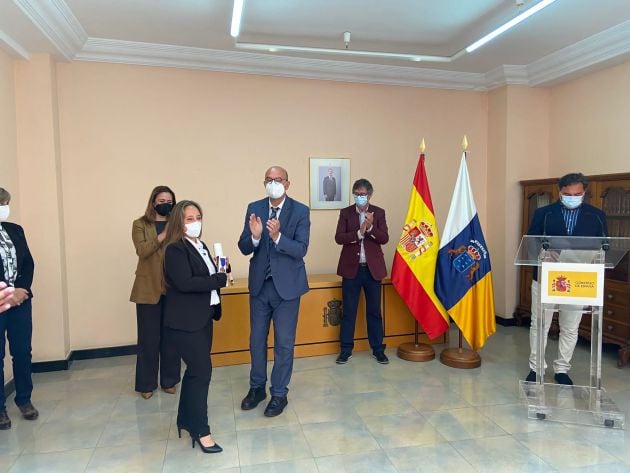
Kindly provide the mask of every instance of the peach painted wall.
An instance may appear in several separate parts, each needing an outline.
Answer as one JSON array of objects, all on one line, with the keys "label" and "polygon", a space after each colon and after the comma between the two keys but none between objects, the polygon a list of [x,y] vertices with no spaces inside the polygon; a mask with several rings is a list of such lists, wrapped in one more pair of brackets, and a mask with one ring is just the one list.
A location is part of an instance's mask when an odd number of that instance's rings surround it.
[{"label": "peach painted wall", "polygon": [[508,107],[508,87],[502,87],[488,93],[488,182],[493,184],[488,186],[487,193],[488,203],[487,207],[488,217],[488,223],[484,231],[487,245],[492,251],[490,255],[493,274],[496,313],[506,317],[506,298],[504,277],[507,269],[505,229],[506,229],[506,216],[505,185],[507,162],[507,129]]},{"label": "peach painted wall", "polygon": [[487,242],[491,250],[495,295],[495,308],[497,315],[510,319],[517,302],[518,288],[517,269],[514,265],[514,259],[521,236],[522,199],[519,181],[537,176],[548,172],[549,160],[548,148],[549,140],[549,102],[547,89],[516,86],[507,86],[489,92],[488,134],[488,216]]},{"label": "peach painted wall", "polygon": [[550,171],[550,176],[559,176],[569,172],[582,172],[586,174],[594,174],[624,172],[630,171],[630,129],[629,125],[630,109],[630,61],[621,65],[593,73],[564,84],[559,85],[551,89],[551,135],[550,152],[552,157]]},{"label": "peach painted wall", "polygon": [[[11,203],[11,213],[10,220],[20,224],[19,199],[19,187],[17,167],[15,101],[13,59],[0,49],[0,186],[6,189],[16,197]],[[10,381],[13,377],[12,369],[7,348],[7,361],[4,365],[5,373],[5,382]]]},{"label": "peach painted wall", "polygon": [[[134,306],[128,301],[136,260],[131,241],[131,221],[143,212],[150,189],[157,184],[170,184],[179,198],[197,199],[205,209],[204,240],[210,244],[219,240],[232,259],[236,277],[246,275],[248,259],[238,254],[236,243],[243,226],[246,203],[264,196],[262,181],[265,169],[272,164],[284,165],[289,171],[291,196],[308,204],[308,157],[350,157],[352,180],[365,176],[375,185],[374,203],[386,208],[391,239],[384,252],[389,266],[401,230],[417,160],[418,143],[423,136],[427,142],[427,166],[439,227],[444,225],[460,157],[462,135],[467,133],[470,144],[470,172],[480,216],[485,223],[487,175],[487,106],[485,93],[383,86],[120,65],[75,62],[57,64],[58,78],[62,184],[64,206],[71,347],[78,349],[135,343],[136,331]],[[332,240],[338,216],[337,211],[313,211],[310,249],[306,260],[309,273],[335,273],[340,248]]]},{"label": "peach painted wall", "polygon": [[505,228],[504,273],[501,279],[505,299],[504,314],[511,318],[518,299],[518,270],[514,265],[514,259],[522,234],[522,193],[519,181],[534,178],[547,173],[550,165],[549,142],[550,135],[549,116],[549,91],[545,88],[534,88],[519,86],[508,86],[507,140],[506,169],[503,196],[498,195],[497,199],[504,201]]},{"label": "peach painted wall", "polygon": [[[0,49],[0,186],[5,188],[16,195],[19,195],[16,142],[16,129],[15,114],[16,106],[15,101],[13,59]],[[11,210],[11,219],[17,222],[19,221],[19,202],[16,200]]]},{"label": "peach painted wall", "polygon": [[60,160],[55,62],[47,55],[32,55],[28,61],[22,60],[15,62],[15,86],[18,169],[20,185],[19,199],[21,212],[21,218],[35,263],[35,275],[33,285],[33,356],[35,361],[41,361],[65,359],[70,350],[68,323],[65,251],[65,238],[63,232],[63,207],[60,183]]}]

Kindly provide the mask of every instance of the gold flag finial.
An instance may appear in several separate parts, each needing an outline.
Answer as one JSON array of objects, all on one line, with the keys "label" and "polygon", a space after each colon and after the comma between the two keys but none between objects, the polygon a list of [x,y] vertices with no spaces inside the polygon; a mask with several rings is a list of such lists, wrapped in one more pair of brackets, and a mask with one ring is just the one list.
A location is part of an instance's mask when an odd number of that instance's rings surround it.
[{"label": "gold flag finial", "polygon": [[422,138],[419,149],[421,154],[424,154],[424,152],[426,148],[426,146],[424,138]]},{"label": "gold flag finial", "polygon": [[462,141],[462,145],[463,151],[466,151],[468,147],[468,142],[467,137],[465,134]]}]

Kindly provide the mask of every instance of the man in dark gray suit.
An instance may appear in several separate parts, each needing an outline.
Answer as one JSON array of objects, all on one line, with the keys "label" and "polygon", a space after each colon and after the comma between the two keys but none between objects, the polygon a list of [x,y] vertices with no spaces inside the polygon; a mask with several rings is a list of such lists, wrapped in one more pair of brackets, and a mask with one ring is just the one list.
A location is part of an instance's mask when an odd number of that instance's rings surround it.
[{"label": "man in dark gray suit", "polygon": [[241,405],[243,410],[254,409],[266,396],[267,368],[267,341],[271,320],[274,325],[274,365],[271,376],[271,399],[265,410],[265,415],[271,417],[279,415],[287,405],[288,386],[292,372],[295,340],[300,298],[309,288],[303,259],[307,252],[310,232],[309,208],[286,195],[290,184],[287,171],[278,165],[266,170],[264,182],[267,198],[248,204],[243,231],[238,242],[239,249],[245,255],[252,255],[249,268],[250,320],[250,349],[251,357],[250,390]]},{"label": "man in dark gray suit", "polygon": [[322,186],[323,192],[326,201],[334,201],[336,193],[336,180],[333,174],[333,169],[329,167],[327,176],[325,176],[322,182]]}]

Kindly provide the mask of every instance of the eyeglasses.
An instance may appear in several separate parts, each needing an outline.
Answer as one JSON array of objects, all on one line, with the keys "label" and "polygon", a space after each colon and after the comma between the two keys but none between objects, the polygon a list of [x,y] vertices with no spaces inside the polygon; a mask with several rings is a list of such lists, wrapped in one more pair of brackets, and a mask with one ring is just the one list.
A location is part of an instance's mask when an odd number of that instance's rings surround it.
[{"label": "eyeglasses", "polygon": [[285,181],[287,181],[283,178],[281,177],[278,177],[274,178],[265,178],[264,183],[267,184],[272,183],[270,182],[274,181],[281,184]]},{"label": "eyeglasses", "polygon": [[353,195],[358,196],[367,196],[370,194],[366,193],[353,193]]}]

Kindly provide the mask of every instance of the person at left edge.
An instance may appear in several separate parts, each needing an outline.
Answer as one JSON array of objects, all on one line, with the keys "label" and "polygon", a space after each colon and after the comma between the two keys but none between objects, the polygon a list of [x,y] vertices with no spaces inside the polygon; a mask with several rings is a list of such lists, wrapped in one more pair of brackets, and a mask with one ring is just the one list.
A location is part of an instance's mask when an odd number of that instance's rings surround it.
[{"label": "person at left edge", "polygon": [[250,335],[250,352],[251,356],[250,389],[240,405],[243,410],[254,409],[266,396],[267,368],[267,342],[271,320],[274,325],[274,364],[271,375],[270,400],[263,414],[268,417],[274,417],[282,413],[287,404],[288,387],[292,373],[296,330],[301,296],[309,290],[304,260],[309,245],[310,227],[309,208],[286,195],[290,185],[287,170],[278,166],[273,166],[266,171],[264,181],[267,197],[249,204],[246,213],[244,227],[238,243],[240,251],[245,255],[251,255],[249,271]]},{"label": "person at left edge", "polygon": [[165,229],[172,208],[176,201],[174,192],[168,186],[157,186],[151,192],[144,215],[133,222],[132,231],[132,238],[138,259],[136,274],[130,298],[136,304],[137,326],[137,356],[135,382],[135,389],[145,399],[151,398],[158,383],[158,370],[160,385],[164,392],[175,395],[177,385],[180,381],[181,361],[173,345],[168,341],[164,328],[164,295],[165,291],[163,276],[163,244],[166,233]]},{"label": "person at left edge", "polygon": [[165,324],[169,336],[186,365],[182,385],[177,417],[177,426],[180,437],[182,429],[187,430],[191,436],[193,449],[197,442],[204,453],[217,453],[223,450],[212,437],[208,423],[208,393],[212,370],[210,357],[213,333],[213,321],[221,318],[220,289],[227,285],[227,275],[223,272],[218,272],[207,247],[200,239],[202,228],[202,209],[196,202],[186,200],[180,202],[173,208],[165,240],[164,270],[166,285],[165,310]]},{"label": "person at left edge", "polygon": [[13,286],[13,294],[8,302],[11,307],[0,315],[0,430],[11,429],[11,421],[6,410],[6,399],[4,389],[4,361],[6,342],[8,338],[13,362],[13,373],[16,393],[14,401],[25,420],[36,420],[40,414],[30,401],[33,388],[32,377],[32,324],[31,287],[34,271],[34,263],[22,226],[7,221],[10,213],[11,193],[0,187],[0,280],[9,286]]}]

